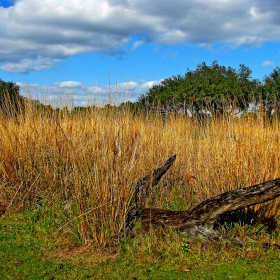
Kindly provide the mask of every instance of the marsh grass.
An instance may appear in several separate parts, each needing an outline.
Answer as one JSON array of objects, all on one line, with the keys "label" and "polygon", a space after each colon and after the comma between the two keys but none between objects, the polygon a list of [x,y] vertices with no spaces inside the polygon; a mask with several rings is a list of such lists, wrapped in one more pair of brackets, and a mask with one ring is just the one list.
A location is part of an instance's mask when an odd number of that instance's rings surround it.
[{"label": "marsh grass", "polygon": [[[171,209],[181,210],[186,209],[206,199],[226,191],[236,189],[280,177],[280,157],[279,148],[280,134],[277,120],[270,122],[260,116],[234,117],[226,116],[197,121],[182,115],[155,116],[151,114],[133,114],[127,110],[102,109],[96,108],[81,114],[77,112],[73,114],[67,110],[61,110],[59,114],[55,111],[51,113],[37,112],[30,105],[24,116],[13,119],[0,117],[0,211],[7,214],[36,205],[48,204],[63,217],[63,222],[56,225],[56,230],[52,233],[54,238],[62,237],[75,239],[81,243],[102,247],[112,244],[122,229],[126,212],[137,181],[144,176],[152,173],[155,167],[160,166],[170,155],[177,154],[177,160],[170,170],[164,177],[155,191],[156,200],[154,206]],[[279,221],[279,199],[270,203],[263,215],[274,216]]]}]

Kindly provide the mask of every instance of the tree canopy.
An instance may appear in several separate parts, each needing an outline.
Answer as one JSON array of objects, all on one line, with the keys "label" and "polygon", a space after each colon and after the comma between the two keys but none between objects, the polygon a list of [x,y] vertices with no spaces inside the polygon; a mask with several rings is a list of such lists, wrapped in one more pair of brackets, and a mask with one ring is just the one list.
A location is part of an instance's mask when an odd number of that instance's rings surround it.
[{"label": "tree canopy", "polygon": [[276,67],[272,72],[270,75],[264,77],[263,82],[259,87],[258,92],[258,103],[262,105],[264,110],[268,115],[272,115],[274,113],[279,114],[280,102],[280,68]]},{"label": "tree canopy", "polygon": [[12,82],[6,82],[0,79],[0,110],[5,116],[9,117],[13,117],[24,110],[24,98],[19,95],[20,88],[16,83]]},{"label": "tree canopy", "polygon": [[212,112],[223,112],[232,109],[233,105],[240,110],[246,109],[251,101],[256,90],[259,85],[259,81],[251,77],[252,71],[242,63],[238,70],[231,67],[220,66],[217,61],[214,61],[211,66],[207,66],[206,63],[202,63],[197,66],[196,70],[192,71],[188,69],[184,76],[178,75],[164,80],[158,85],[153,86],[147,93],[141,96],[138,101],[145,106],[161,106],[167,109],[186,112],[187,110],[194,114],[198,114],[206,110]]}]

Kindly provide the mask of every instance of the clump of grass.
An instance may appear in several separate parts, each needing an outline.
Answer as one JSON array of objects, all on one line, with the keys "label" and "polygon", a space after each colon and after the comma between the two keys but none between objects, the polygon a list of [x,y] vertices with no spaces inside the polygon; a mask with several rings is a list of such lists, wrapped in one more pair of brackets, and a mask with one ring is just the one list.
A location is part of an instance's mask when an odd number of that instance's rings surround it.
[{"label": "clump of grass", "polygon": [[[212,117],[203,122],[197,122],[185,116],[171,115],[165,118],[144,114],[135,115],[125,110],[96,109],[79,114],[62,110],[59,114],[55,112],[46,114],[35,112],[30,108],[22,118],[12,119],[0,118],[0,203],[7,213],[31,206],[35,203],[39,204],[43,202],[60,207],[68,222],[57,228],[55,234],[59,235],[67,228],[71,228],[83,243],[88,243],[103,247],[109,245],[121,231],[128,205],[138,180],[151,172],[173,154],[177,154],[177,160],[161,182],[156,195],[156,207],[175,209],[186,209],[205,199],[223,192],[254,184],[280,176],[280,155],[278,151],[280,136],[277,122],[264,124],[263,118]],[[278,215],[279,201],[265,211],[267,215]]]}]

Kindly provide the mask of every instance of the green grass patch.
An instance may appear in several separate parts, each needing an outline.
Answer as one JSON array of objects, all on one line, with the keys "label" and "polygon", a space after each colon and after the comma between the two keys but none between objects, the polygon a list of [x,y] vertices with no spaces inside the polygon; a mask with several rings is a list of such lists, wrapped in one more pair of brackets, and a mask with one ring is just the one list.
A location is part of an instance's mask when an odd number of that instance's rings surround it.
[{"label": "green grass patch", "polygon": [[186,238],[180,239],[174,232],[164,236],[153,234],[143,234],[132,239],[128,238],[116,242],[114,246],[101,249],[81,245],[78,238],[62,233],[58,236],[53,234],[58,227],[64,222],[63,217],[55,214],[56,209],[44,207],[37,207],[27,212],[3,216],[0,221],[0,279],[134,279],[262,279],[280,279],[280,250],[274,249],[265,251],[257,244],[246,249],[231,247],[221,244],[215,244],[199,240],[189,243]]}]

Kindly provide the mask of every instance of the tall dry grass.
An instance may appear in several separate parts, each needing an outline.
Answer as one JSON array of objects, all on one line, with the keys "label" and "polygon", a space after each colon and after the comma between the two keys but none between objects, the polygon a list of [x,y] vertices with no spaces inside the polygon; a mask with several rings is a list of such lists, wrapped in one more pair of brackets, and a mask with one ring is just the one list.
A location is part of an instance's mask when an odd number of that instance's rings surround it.
[{"label": "tall dry grass", "polygon": [[[91,242],[99,246],[105,246],[122,228],[128,204],[138,180],[151,172],[173,154],[177,154],[176,162],[160,183],[157,192],[156,207],[179,209],[185,209],[205,199],[220,193],[280,177],[280,155],[279,151],[280,135],[277,120],[270,125],[261,117],[242,118],[234,117],[214,118],[201,122],[182,116],[155,117],[150,115],[134,115],[126,111],[95,110],[82,114],[72,115],[66,111],[60,115],[55,114],[46,116],[36,113],[31,109],[26,112],[26,116],[16,120],[0,118],[0,203],[5,206],[6,213],[43,201],[60,207],[67,217],[67,223],[56,231],[60,234],[66,228],[77,228],[77,233],[85,244]],[[279,204],[276,200],[268,209],[270,215],[277,214]]]}]

